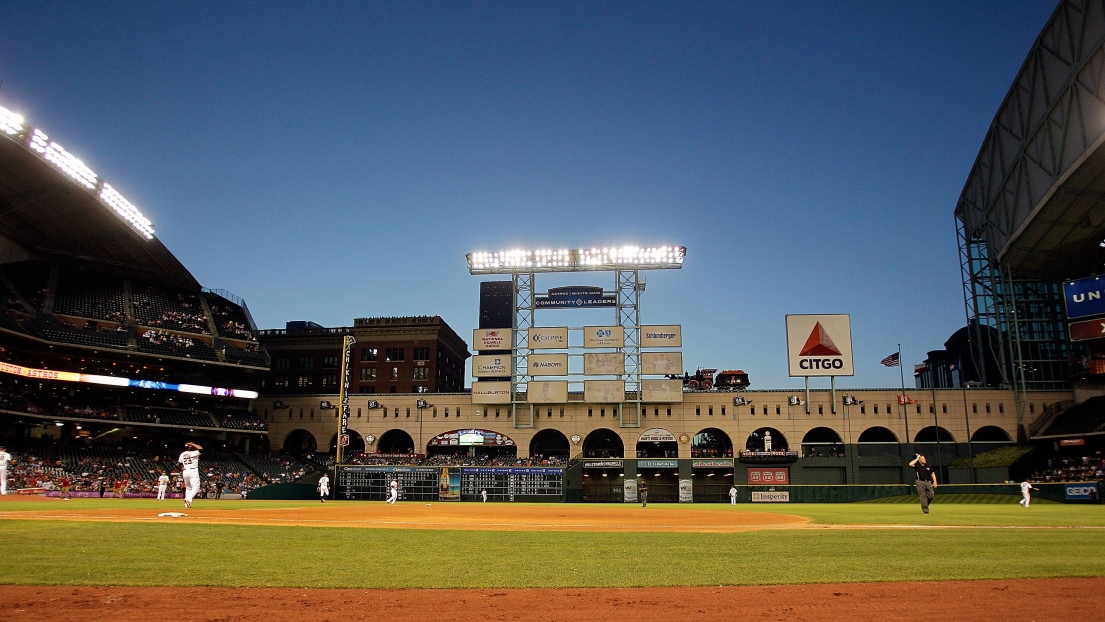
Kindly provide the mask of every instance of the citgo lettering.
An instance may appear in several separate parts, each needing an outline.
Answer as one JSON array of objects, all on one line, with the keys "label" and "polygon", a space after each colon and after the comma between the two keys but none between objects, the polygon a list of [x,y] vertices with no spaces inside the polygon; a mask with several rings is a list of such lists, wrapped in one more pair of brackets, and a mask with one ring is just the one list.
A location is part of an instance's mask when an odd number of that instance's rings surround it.
[{"label": "citgo lettering", "polygon": [[843,369],[843,360],[838,358],[823,358],[821,359],[801,359],[799,362],[799,368],[806,370],[833,369]]}]

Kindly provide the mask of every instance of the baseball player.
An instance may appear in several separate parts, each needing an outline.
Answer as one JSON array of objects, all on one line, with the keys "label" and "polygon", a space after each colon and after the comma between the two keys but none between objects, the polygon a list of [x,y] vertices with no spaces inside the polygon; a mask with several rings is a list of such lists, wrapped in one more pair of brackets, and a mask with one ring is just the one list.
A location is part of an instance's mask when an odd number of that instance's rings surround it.
[{"label": "baseball player", "polygon": [[198,466],[200,454],[202,447],[193,442],[185,443],[186,450],[180,454],[178,461],[182,466],[182,477],[185,487],[185,508],[192,508],[192,501],[200,488],[200,479]]},{"label": "baseball player", "polygon": [[390,489],[389,496],[386,503],[394,505],[396,503],[398,496],[398,484],[397,479],[393,478],[390,485]]},{"label": "baseball player", "polygon": [[165,500],[167,488],[170,482],[168,475],[162,470],[158,479],[158,485],[157,500]]},{"label": "baseball player", "polygon": [[60,485],[63,500],[69,500],[71,497],[70,489],[71,487],[71,482],[67,476],[63,475],[60,479],[59,483]]},{"label": "baseball player", "polygon": [[328,475],[324,473],[320,479],[318,483],[317,489],[320,495],[320,502],[324,503],[326,498],[329,494],[329,479]]},{"label": "baseball player", "polygon": [[1031,490],[1039,490],[1038,488],[1034,487],[1029,479],[1027,479],[1020,484],[1022,499],[1019,504],[1026,508],[1030,507]]},{"label": "baseball player", "polygon": [[7,481],[8,467],[12,460],[12,456],[6,451],[6,447],[0,445],[0,495],[7,495]]},{"label": "baseball player", "polygon": [[738,491],[734,485],[729,489],[729,494],[731,505],[736,505],[737,501]]}]

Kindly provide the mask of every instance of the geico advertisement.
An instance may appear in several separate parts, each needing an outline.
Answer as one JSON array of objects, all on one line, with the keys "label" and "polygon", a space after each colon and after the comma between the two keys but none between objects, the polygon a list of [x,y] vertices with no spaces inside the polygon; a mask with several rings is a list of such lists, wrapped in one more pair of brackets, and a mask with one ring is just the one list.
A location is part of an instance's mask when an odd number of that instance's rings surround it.
[{"label": "geico advertisement", "polygon": [[531,354],[528,358],[529,375],[534,376],[559,376],[567,374],[568,362],[567,354],[545,354],[541,355]]},{"label": "geico advertisement", "polygon": [[531,349],[564,349],[568,347],[568,331],[567,327],[556,327],[554,328],[531,328],[528,332],[528,347]]},{"label": "geico advertisement", "polygon": [[850,322],[850,316],[846,314],[829,314],[825,315],[786,315],[789,372],[789,376],[854,376]]},{"label": "geico advertisement", "polygon": [[641,326],[640,331],[640,342],[642,347],[681,347],[681,325],[657,325],[655,326]]},{"label": "geico advertisement", "polygon": [[474,377],[502,377],[511,375],[510,368],[511,358],[507,355],[477,355],[472,357],[472,368]]},{"label": "geico advertisement", "polygon": [[495,350],[508,350],[512,348],[512,329],[475,329],[473,332],[473,346],[476,351]]}]

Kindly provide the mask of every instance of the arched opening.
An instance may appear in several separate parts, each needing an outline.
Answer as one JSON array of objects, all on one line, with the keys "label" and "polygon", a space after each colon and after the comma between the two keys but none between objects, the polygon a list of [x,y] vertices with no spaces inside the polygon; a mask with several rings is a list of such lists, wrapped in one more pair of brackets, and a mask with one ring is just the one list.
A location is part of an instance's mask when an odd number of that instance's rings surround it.
[{"label": "arched opening", "polygon": [[955,443],[954,437],[945,428],[933,426],[929,426],[919,431],[915,436],[914,443],[920,444],[929,443],[933,444],[938,443]]},{"label": "arched opening", "polygon": [[386,432],[380,436],[377,442],[377,452],[383,454],[411,454],[415,453],[415,447],[413,438],[404,430],[394,429]]},{"label": "arched opening", "polygon": [[[344,459],[365,451],[365,443],[363,437],[355,431],[350,429],[347,433],[349,437],[349,443],[342,451]],[[330,446],[330,453],[336,454],[337,442],[337,432],[331,437]]]},{"label": "arched opening", "polygon": [[591,432],[584,441],[584,456],[591,458],[620,458],[624,457],[624,445],[620,437],[615,433],[608,429],[598,429]]},{"label": "arched opening", "polygon": [[732,441],[726,433],[716,428],[708,428],[700,431],[692,437],[691,454],[692,458],[731,458],[733,454]]},{"label": "arched opening", "polygon": [[678,458],[678,443],[676,437],[670,432],[661,428],[651,428],[641,434],[636,444],[636,457],[641,458]]},{"label": "arched opening", "polygon": [[975,431],[971,438],[971,443],[986,444],[1011,444],[1012,440],[1009,434],[1002,428],[995,426],[984,426]]},{"label": "arched opening", "polygon": [[751,433],[746,440],[746,450],[759,452],[766,451],[786,451],[789,449],[786,438],[779,430],[769,427],[764,427],[756,430]]},{"label": "arched opening", "polygon": [[491,430],[477,429],[460,429],[439,434],[430,439],[427,448],[428,464],[468,466],[511,465],[517,460],[517,448],[513,440],[503,434]]},{"label": "arched opening", "polygon": [[839,434],[833,429],[826,427],[816,427],[807,432],[802,441],[802,455],[807,458],[822,457],[844,457],[844,444]]},{"label": "arched opening", "polygon": [[941,427],[929,426],[919,430],[914,439],[914,452],[925,456],[932,467],[938,465],[943,466],[957,455],[956,441],[949,431]]},{"label": "arched opening", "polygon": [[546,429],[535,434],[530,443],[530,454],[533,465],[558,464],[565,464],[570,456],[570,444],[568,439],[560,430]]},{"label": "arched opening", "polygon": [[857,442],[858,456],[863,457],[901,457],[901,445],[895,434],[887,428],[879,426],[873,426],[863,431],[858,438]]},{"label": "arched opening", "polygon": [[313,434],[306,430],[302,429],[295,429],[285,439],[283,445],[283,451],[289,454],[302,456],[316,453],[317,449],[317,442]]}]

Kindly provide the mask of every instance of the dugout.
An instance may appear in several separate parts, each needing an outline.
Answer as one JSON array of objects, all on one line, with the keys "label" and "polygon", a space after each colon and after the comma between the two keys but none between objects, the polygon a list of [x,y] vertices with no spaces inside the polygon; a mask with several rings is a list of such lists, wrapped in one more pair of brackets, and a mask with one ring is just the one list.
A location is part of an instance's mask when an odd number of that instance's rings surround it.
[{"label": "dugout", "polygon": [[584,460],[582,474],[583,502],[614,502],[619,503],[624,501],[624,489],[625,475],[622,460],[603,459],[605,460]]}]

